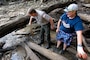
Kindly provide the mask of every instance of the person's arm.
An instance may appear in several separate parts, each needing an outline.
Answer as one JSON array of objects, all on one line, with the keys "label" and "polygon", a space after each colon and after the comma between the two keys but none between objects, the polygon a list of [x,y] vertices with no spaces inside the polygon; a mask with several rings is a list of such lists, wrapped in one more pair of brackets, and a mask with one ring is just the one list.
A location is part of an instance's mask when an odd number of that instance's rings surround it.
[{"label": "person's arm", "polygon": [[32,21],[32,17],[33,19],[32,15],[30,18],[29,25],[31,25]]},{"label": "person's arm", "polygon": [[87,59],[87,54],[84,52],[82,44],[82,39],[83,39],[82,35],[82,31],[80,30],[81,31],[76,31],[77,37],[77,53],[78,57],[85,59]]},{"label": "person's arm", "polygon": [[51,25],[51,29],[54,29],[54,22],[52,18],[49,19],[51,20],[49,20]]},{"label": "person's arm", "polygon": [[59,20],[57,26],[56,32],[58,32],[60,27],[61,20]]},{"label": "person's arm", "polygon": [[76,31],[77,37],[77,45],[82,45],[82,31]]},{"label": "person's arm", "polygon": [[49,14],[44,13],[42,17],[46,19],[46,20],[50,22],[51,26],[51,29],[54,29],[54,23],[53,18],[48,15]]}]

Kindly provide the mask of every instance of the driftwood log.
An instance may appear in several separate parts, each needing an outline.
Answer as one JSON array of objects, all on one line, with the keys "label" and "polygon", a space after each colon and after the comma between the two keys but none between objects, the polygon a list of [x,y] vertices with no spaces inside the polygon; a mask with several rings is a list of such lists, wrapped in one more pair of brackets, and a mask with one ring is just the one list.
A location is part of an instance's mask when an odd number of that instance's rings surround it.
[{"label": "driftwood log", "polygon": [[26,25],[29,21],[29,16],[24,16],[26,17],[22,17],[15,20],[11,22],[8,22],[7,24],[0,26],[0,37],[1,37],[11,32],[16,29]]},{"label": "driftwood log", "polygon": [[72,3],[76,3],[76,1],[70,1],[72,2],[68,2],[58,3],[53,5],[42,9],[44,11],[47,13],[51,12],[53,10],[58,8],[62,8],[67,6]]},{"label": "driftwood log", "polygon": [[36,44],[31,42],[27,42],[27,45],[32,49],[38,52],[51,60],[68,60],[66,58],[53,52],[49,50],[39,46],[39,45]]},{"label": "driftwood log", "polygon": [[78,14],[82,20],[83,20],[90,23],[90,15],[81,13],[78,13]]},{"label": "driftwood log", "polygon": [[90,8],[90,4],[83,4],[84,7],[89,8]]},{"label": "driftwood log", "polygon": [[28,46],[28,44],[27,46],[24,42],[22,45],[25,49],[27,53],[27,57],[26,60],[28,60],[29,57],[31,60],[40,60],[38,56],[37,58],[37,56]]}]

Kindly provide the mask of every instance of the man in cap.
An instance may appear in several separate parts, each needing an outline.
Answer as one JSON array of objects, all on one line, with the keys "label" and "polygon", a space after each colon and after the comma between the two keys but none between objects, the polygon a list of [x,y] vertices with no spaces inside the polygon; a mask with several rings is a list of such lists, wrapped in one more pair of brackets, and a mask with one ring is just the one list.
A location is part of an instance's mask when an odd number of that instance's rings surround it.
[{"label": "man in cap", "polygon": [[61,16],[58,22],[56,31],[57,35],[56,33],[57,45],[57,47],[58,49],[61,43],[61,42],[65,42],[64,43],[63,49],[59,52],[61,53],[65,53],[64,52],[67,46],[69,46],[73,36],[73,35],[71,34],[75,32],[77,36],[77,54],[78,56],[84,58],[82,59],[86,59],[87,58],[87,54],[84,52],[82,44],[82,33],[83,27],[82,22],[80,18],[77,14],[78,6],[77,4],[70,4],[65,10],[64,8],[65,13]]},{"label": "man in cap", "polygon": [[51,43],[50,34],[50,25],[52,30],[53,28],[54,30],[54,25],[53,18],[51,17],[43,11],[33,9],[32,7],[30,10],[29,8],[29,14],[31,17],[30,16],[30,20],[29,24],[31,25],[33,19],[31,18],[35,18],[38,24],[41,25],[40,38],[41,39],[40,43],[37,43],[40,45],[44,43],[44,32],[46,35],[46,39],[48,43],[47,48],[46,46],[47,49],[51,47]]}]

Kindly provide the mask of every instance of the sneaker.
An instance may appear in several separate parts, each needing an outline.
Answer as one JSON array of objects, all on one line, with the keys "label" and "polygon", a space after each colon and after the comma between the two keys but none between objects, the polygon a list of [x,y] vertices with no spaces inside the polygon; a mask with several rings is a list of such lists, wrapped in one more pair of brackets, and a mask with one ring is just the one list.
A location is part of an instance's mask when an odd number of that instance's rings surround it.
[{"label": "sneaker", "polygon": [[37,44],[41,46],[43,43],[44,42],[41,42]]},{"label": "sneaker", "polygon": [[54,48],[54,52],[58,53],[60,50],[59,48],[55,47]]},{"label": "sneaker", "polygon": [[55,43],[51,42],[50,43],[51,45],[55,45]]},{"label": "sneaker", "polygon": [[65,50],[62,50],[58,53],[60,54],[64,54],[65,52]]},{"label": "sneaker", "polygon": [[47,49],[51,48],[51,46],[49,45],[47,45],[46,48]]}]

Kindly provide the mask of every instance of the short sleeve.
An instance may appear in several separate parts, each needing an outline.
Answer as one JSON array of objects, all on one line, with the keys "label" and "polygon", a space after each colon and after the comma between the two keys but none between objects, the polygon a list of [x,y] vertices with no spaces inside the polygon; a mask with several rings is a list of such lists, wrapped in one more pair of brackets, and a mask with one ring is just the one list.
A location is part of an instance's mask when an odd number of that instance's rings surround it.
[{"label": "short sleeve", "polygon": [[43,14],[43,18],[45,18],[48,22],[50,19],[52,17],[47,14]]},{"label": "short sleeve", "polygon": [[65,20],[67,17],[65,12],[64,14],[60,16],[61,21],[62,20]]},{"label": "short sleeve", "polygon": [[75,31],[83,30],[84,28],[82,22],[83,21],[78,21],[80,22],[77,22],[74,26]]}]

